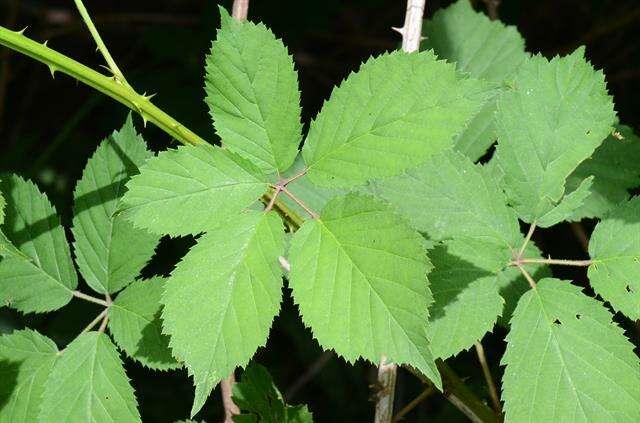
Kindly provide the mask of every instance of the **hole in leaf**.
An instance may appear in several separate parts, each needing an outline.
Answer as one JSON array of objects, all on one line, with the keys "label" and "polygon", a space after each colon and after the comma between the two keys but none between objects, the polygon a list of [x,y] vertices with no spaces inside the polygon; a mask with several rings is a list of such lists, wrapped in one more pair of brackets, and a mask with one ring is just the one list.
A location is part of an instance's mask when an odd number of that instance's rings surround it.
[{"label": "hole in leaf", "polygon": [[625,287],[625,289],[628,293],[632,293],[633,292],[630,286],[630,285],[627,284]]},{"label": "hole in leaf", "polygon": [[586,132],[586,135],[590,135],[591,134],[591,130],[589,128]]},{"label": "hole in leaf", "polygon": [[553,323],[559,325],[561,325],[562,324],[560,320],[556,318]]},{"label": "hole in leaf", "polygon": [[581,315],[580,314],[576,314],[576,319],[579,320],[581,319]]}]

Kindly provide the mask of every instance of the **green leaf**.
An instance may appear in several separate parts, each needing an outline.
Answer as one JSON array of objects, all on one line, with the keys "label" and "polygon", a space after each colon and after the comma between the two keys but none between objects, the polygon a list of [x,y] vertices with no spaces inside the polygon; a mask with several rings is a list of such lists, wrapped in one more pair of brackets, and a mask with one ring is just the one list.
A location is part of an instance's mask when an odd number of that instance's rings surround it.
[{"label": "green leaf", "polygon": [[447,151],[432,157],[422,166],[409,170],[403,175],[375,183],[374,188],[375,192],[399,208],[416,229],[427,233],[431,239],[438,240],[462,236],[486,240],[502,246],[515,247],[520,234],[517,218],[513,210],[506,206],[506,199],[490,174],[480,165],[474,165],[470,159],[455,151]]},{"label": "green leaf", "polygon": [[7,201],[6,216],[0,241],[0,303],[4,303],[23,312],[44,312],[58,309],[69,302],[77,285],[77,277],[64,231],[55,209],[33,183],[13,175],[4,177],[1,184],[1,189]]},{"label": "green leaf", "polygon": [[392,362],[409,364],[417,368],[440,387],[440,378],[434,363],[427,336],[428,316],[427,309],[432,300],[426,275],[429,265],[420,235],[413,230],[386,205],[368,196],[353,193],[332,199],[324,208],[319,219],[306,221],[293,237],[290,252],[291,269],[289,283],[305,324],[310,327],[324,349],[333,349],[350,362],[362,358],[377,363],[384,354]]},{"label": "green leaf", "polygon": [[181,146],[176,150],[168,150],[149,160],[140,169],[140,174],[133,177],[127,184],[128,190],[123,198],[123,213],[137,228],[144,228],[156,234],[168,234],[174,236],[195,234],[206,231],[251,205],[267,190],[266,177],[250,162],[226,150],[208,145]]},{"label": "green leaf", "polygon": [[302,153],[309,170],[308,175],[314,183],[322,186],[349,188],[369,180],[397,175],[407,169],[423,163],[429,156],[452,146],[454,136],[459,133],[493,93],[483,82],[465,77],[455,71],[455,66],[438,60],[432,52],[408,54],[398,51],[373,58],[364,63],[358,72],[350,75],[332,94],[311,126]]},{"label": "green leaf", "polygon": [[504,173],[503,186],[509,199],[523,221],[530,223],[552,210],[562,199],[565,193],[565,181],[581,162],[589,157],[610,132],[616,119],[612,101],[607,92],[603,72],[594,70],[584,57],[584,48],[580,48],[570,55],[549,61],[542,56],[536,55],[522,65],[517,74],[512,89],[499,98],[496,118],[499,142],[496,152],[497,163]]},{"label": "green leaf", "polygon": [[[524,49],[524,40],[515,27],[505,25],[498,20],[489,20],[484,14],[475,12],[468,0],[461,0],[446,8],[438,10],[431,19],[423,25],[423,34],[427,39],[421,44],[427,48],[432,48],[438,57],[456,64],[458,70],[468,73],[471,77],[486,80],[496,84],[501,84],[516,71],[528,56]],[[483,155],[496,138],[494,116],[498,92],[495,97],[486,103],[455,141],[456,148],[475,161]]]},{"label": "green leaf", "polygon": [[[495,273],[484,269],[471,261],[469,257],[462,258],[448,250],[445,244],[430,251],[430,257],[435,269],[429,274],[430,286],[433,293],[434,303],[430,308],[430,331],[431,349],[435,357],[445,359],[470,347],[492,329],[502,311],[504,301],[500,295]],[[486,248],[491,248],[492,244],[486,244]]]},{"label": "green leaf", "polygon": [[537,288],[529,291],[520,300],[511,321],[511,330],[507,338],[507,349],[502,361],[506,368],[503,380],[503,396],[506,421],[521,422],[575,422],[579,421],[608,422],[636,422],[640,420],[640,364],[633,351],[633,346],[625,337],[622,329],[612,321],[612,316],[601,303],[584,295],[578,287],[557,279],[544,279],[537,284]]},{"label": "green leaf", "polygon": [[160,300],[165,287],[165,279],[158,277],[149,280],[137,281],[127,287],[118,295],[109,311],[109,329],[117,345],[125,351],[127,355],[147,367],[159,370],[165,370],[180,367],[179,363],[173,358],[169,346],[169,337],[162,333],[161,310]]},{"label": "green leaf", "polygon": [[251,160],[266,172],[282,172],[291,166],[296,156],[301,139],[300,96],[293,60],[281,40],[275,38],[274,34],[262,24],[255,24],[246,21],[241,22],[233,18],[221,7],[221,25],[206,61],[206,76],[205,85],[207,93],[206,101],[209,106],[216,130],[224,145]]},{"label": "green leaf", "polygon": [[568,219],[579,208],[583,205],[587,197],[589,197],[593,181],[593,176],[590,176],[582,181],[575,190],[565,195],[560,202],[553,208],[537,219],[537,225],[540,227],[549,227]]},{"label": "green leaf", "polygon": [[134,227],[120,216],[115,216],[119,200],[124,194],[125,184],[151,154],[146,148],[144,140],[136,133],[130,114],[123,128],[103,141],[88,162],[74,192],[74,209],[75,213],[72,231],[75,239],[74,246],[78,267],[87,284],[95,291],[102,294],[117,292],[133,281],[144,265],[152,256],[159,237]]},{"label": "green leaf", "polygon": [[592,157],[583,162],[567,180],[567,189],[575,189],[582,180],[593,175],[594,179],[590,194],[584,201],[582,206],[576,209],[568,219],[576,221],[586,218],[602,217],[617,205],[629,198],[629,189],[640,186],[640,170],[638,166],[640,162],[640,138],[627,126],[619,125],[616,129],[623,136],[622,140],[610,135],[594,153]]},{"label": "green leaf", "polygon": [[11,335],[0,336],[0,422],[32,422],[37,420],[41,402],[41,397],[44,390],[43,386],[58,357],[58,350],[54,342],[33,330],[27,329],[14,331]]},{"label": "green leaf", "polygon": [[233,422],[294,423],[313,422],[312,415],[305,406],[290,406],[286,404],[266,368],[256,363],[251,363],[245,370],[240,381],[233,386],[233,400],[244,413],[233,417]]},{"label": "green leaf", "polygon": [[589,246],[589,254],[593,262],[588,269],[588,275],[591,285],[598,294],[612,305],[614,309],[623,313],[634,320],[640,319],[640,197],[635,197],[629,201],[622,204],[603,220],[597,224],[591,236]]},{"label": "green leaf", "polygon": [[114,422],[141,422],[133,389],[129,383],[116,348],[105,333],[89,332],[81,335],[68,346],[56,364],[45,384],[39,422]]},{"label": "green leaf", "polygon": [[170,345],[176,358],[185,363],[195,382],[196,392],[192,416],[200,409],[216,384],[236,368],[245,366],[258,348],[266,343],[271,324],[280,307],[282,282],[282,272],[277,258],[284,253],[283,223],[275,212],[252,212],[240,214],[226,224],[206,233],[177,266],[167,283],[162,300],[164,305],[163,316],[165,333],[171,336]]}]

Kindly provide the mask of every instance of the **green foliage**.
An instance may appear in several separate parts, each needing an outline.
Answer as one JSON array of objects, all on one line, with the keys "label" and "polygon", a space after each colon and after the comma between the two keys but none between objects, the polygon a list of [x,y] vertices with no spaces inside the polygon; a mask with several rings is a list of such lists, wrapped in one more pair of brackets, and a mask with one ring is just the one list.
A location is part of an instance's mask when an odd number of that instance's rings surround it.
[{"label": "green foliage", "polygon": [[349,194],[332,199],[326,206],[318,219],[308,221],[294,234],[290,251],[291,271],[289,279],[295,301],[299,306],[303,319],[323,347],[332,349],[349,361],[363,358],[376,362],[384,354],[393,362],[410,364],[425,373],[434,383],[439,384],[439,378],[428,343],[427,334],[428,306],[432,300],[426,275],[429,265],[419,234],[413,230],[386,205],[370,197],[357,194]]},{"label": "green foliage", "polygon": [[0,337],[0,406],[0,422],[28,422],[37,421],[41,403],[41,398],[44,391],[44,384],[58,358],[58,350],[55,344],[48,338],[30,329],[25,329]]},{"label": "green foliage", "polygon": [[423,162],[431,155],[451,147],[454,137],[479,110],[492,93],[485,83],[465,77],[456,72],[454,66],[438,60],[431,51],[408,55],[397,51],[370,59],[361,66],[358,72],[351,74],[332,94],[310,127],[302,152],[311,180],[320,186],[349,188],[373,179],[396,175]]},{"label": "green foliage", "polygon": [[233,417],[233,421],[237,423],[251,423],[255,422],[274,423],[311,423],[313,419],[312,415],[304,405],[296,406],[287,405],[268,372],[266,368],[253,362],[244,371],[240,382],[233,387],[233,400],[244,413]]},{"label": "green foliage", "polygon": [[87,284],[97,292],[103,294],[116,292],[132,282],[146,262],[151,258],[159,237],[134,227],[120,216],[115,215],[119,201],[124,194],[125,184],[151,154],[147,151],[145,142],[135,131],[130,116],[123,128],[103,141],[87,164],[82,177],[75,189],[74,217],[72,230],[75,239],[74,246],[78,267]]},{"label": "green foliage", "polygon": [[229,148],[250,159],[266,172],[282,172],[291,166],[296,156],[301,138],[300,105],[300,95],[292,60],[281,40],[276,39],[272,32],[263,25],[249,22],[240,22],[230,17],[221,7],[221,27],[213,44],[211,54],[207,56],[206,77],[207,102],[218,134]]},{"label": "green foliage", "polygon": [[[51,340],[28,329],[0,337],[0,420],[140,422],[135,395],[105,328],[127,356],[150,369],[167,370],[185,367],[194,380],[195,394],[191,418],[201,409],[217,383],[246,365],[266,341],[282,300],[283,268],[302,319],[324,350],[332,350],[351,363],[361,358],[377,364],[382,358],[417,370],[441,390],[442,385],[435,359],[447,359],[473,346],[499,323],[508,331],[503,393],[507,421],[640,421],[640,364],[632,346],[605,307],[570,284],[553,278],[548,264],[588,266],[589,282],[597,294],[630,319],[640,319],[640,197],[629,200],[629,190],[640,185],[638,140],[629,128],[618,126],[623,138],[611,131],[617,120],[602,74],[585,61],[583,49],[551,60],[524,53],[524,42],[516,30],[474,12],[469,2],[462,0],[440,12],[425,26],[426,44],[435,51],[407,54],[398,50],[368,60],[335,89],[312,124],[301,151],[300,97],[293,61],[284,45],[264,25],[235,21],[222,9],[221,27],[207,59],[206,98],[222,146],[211,146],[177,123],[160,127],[187,145],[152,155],[128,118],[123,128],[103,141],[89,161],[75,191],[73,230],[78,268],[86,283],[104,299],[81,293],[66,237],[54,208],[34,184],[15,176],[3,176],[0,186],[0,301],[26,313],[60,309],[74,296],[100,304],[105,309],[61,352]],[[287,406],[265,368],[250,365],[234,388],[234,399],[244,412],[233,420],[239,422],[310,422],[313,418],[305,406]],[[584,217],[600,217],[588,248],[592,261],[546,259],[530,239],[534,229]],[[190,236],[197,241],[167,277],[136,280],[161,236]],[[131,90],[125,82],[73,74],[65,60],[66,71],[117,97],[157,123],[174,121]],[[486,165],[473,164],[497,138],[496,154]],[[51,50],[27,43],[34,56],[52,60]],[[521,232],[518,219],[531,224],[527,237]]]},{"label": "green foliage", "polygon": [[426,38],[423,45],[434,50],[435,54],[440,58],[456,64],[457,68],[475,78],[488,81],[501,87],[493,98],[485,104],[479,113],[472,119],[467,128],[457,136],[454,147],[475,161],[481,157],[496,139],[496,132],[494,118],[497,97],[504,91],[502,86],[515,72],[528,56],[524,51],[524,40],[515,27],[505,25],[499,21],[491,21],[484,14],[475,12],[468,0],[460,0],[447,8],[438,10],[431,19],[423,24],[423,34]]},{"label": "green foliage", "polygon": [[583,202],[582,206],[576,208],[568,220],[579,220],[583,218],[602,218],[617,205],[629,198],[628,190],[640,186],[640,170],[638,166],[640,162],[640,138],[634,134],[631,128],[620,124],[616,128],[622,138],[610,134],[589,159],[585,160],[567,179],[567,189],[575,190],[580,182],[589,176],[593,175],[594,179],[589,195]]},{"label": "green foliage", "polygon": [[521,422],[566,421],[600,421],[635,422],[640,419],[640,365],[634,353],[632,344],[624,337],[622,329],[612,322],[612,316],[601,303],[584,295],[578,288],[558,279],[544,279],[533,289],[522,296],[511,320],[511,331],[507,337],[508,345],[502,362],[506,367],[503,379],[503,397],[507,421]]},{"label": "green foliage", "polygon": [[[611,131],[616,118],[611,97],[607,93],[603,73],[594,70],[584,57],[584,49],[580,48],[568,56],[551,60],[536,55],[523,64],[517,73],[511,90],[500,97],[497,114],[498,146],[496,152],[497,163],[504,173],[502,184],[519,217],[529,223],[536,221],[539,226],[551,226],[561,220],[570,207],[559,205],[564,201],[576,201],[565,196],[565,183],[568,176],[577,168],[579,164],[590,156]],[[563,207],[563,212],[550,213],[555,207]]]},{"label": "green foliage", "polygon": [[283,230],[281,220],[275,213],[247,212],[206,233],[179,264],[168,281],[162,300],[164,307],[163,315],[165,332],[171,336],[170,344],[175,356],[186,365],[195,382],[196,396],[192,412],[192,416],[201,408],[211,391],[222,378],[226,377],[238,366],[245,366],[258,348],[266,343],[271,324],[280,307],[282,282],[278,259],[284,252]]},{"label": "green foliage", "polygon": [[597,225],[592,234],[589,246],[589,253],[593,262],[589,267],[588,274],[591,285],[598,294],[612,305],[614,309],[620,311],[635,321],[640,319],[640,197],[636,197],[615,209]]},{"label": "green foliage", "polygon": [[462,236],[482,239],[505,247],[514,247],[520,233],[516,216],[513,210],[506,205],[504,195],[488,172],[481,165],[475,165],[467,158],[460,153],[449,150],[433,157],[423,165],[408,171],[403,175],[385,180],[375,185],[375,192],[398,207],[417,229],[428,234],[431,239],[438,240]]},{"label": "green foliage", "polygon": [[159,277],[148,280],[136,281],[123,290],[114,301],[109,311],[109,329],[115,342],[127,355],[145,366],[153,369],[162,370],[174,369],[180,366],[172,356],[169,346],[169,337],[162,333],[161,310],[160,300],[165,287],[165,280]]},{"label": "green foliage", "polygon": [[44,312],[58,309],[69,302],[78,283],[66,237],[55,209],[44,194],[39,191],[34,183],[12,175],[3,177],[1,190],[7,201],[6,215],[0,238],[0,282],[0,302],[24,312]]},{"label": "green foliage", "polygon": [[79,421],[106,422],[140,422],[135,396],[118,355],[116,348],[105,334],[97,332],[89,332],[81,335],[69,345],[56,363],[44,386],[39,420],[45,422]]},{"label": "green foliage", "polygon": [[137,228],[143,228],[157,234],[168,234],[173,236],[195,234],[206,231],[226,218],[233,216],[256,201],[267,189],[266,178],[255,165],[235,154],[223,149],[207,145],[183,146],[175,150],[168,150],[149,160],[140,169],[140,174],[133,177],[127,184],[128,190],[123,198],[122,212]]}]

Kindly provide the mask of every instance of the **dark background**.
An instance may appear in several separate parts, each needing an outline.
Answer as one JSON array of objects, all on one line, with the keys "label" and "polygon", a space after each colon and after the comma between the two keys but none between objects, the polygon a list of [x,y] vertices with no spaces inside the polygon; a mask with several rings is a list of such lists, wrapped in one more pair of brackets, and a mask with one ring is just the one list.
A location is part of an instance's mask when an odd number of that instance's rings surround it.
[{"label": "dark background", "polygon": [[[98,142],[123,123],[128,111],[122,106],[61,74],[52,79],[46,67],[0,46],[0,171],[13,171],[35,180],[48,194],[68,225],[73,187]],[[139,92],[156,93],[155,103],[209,141],[216,140],[204,101],[203,63],[219,21],[215,0],[155,0],[119,1],[112,0],[86,3],[111,52],[129,80]],[[251,20],[261,20],[282,38],[294,56],[302,90],[303,120],[307,125],[336,85],[370,55],[397,47],[400,37],[389,28],[402,25],[406,1],[376,0],[342,1],[253,0],[248,14]],[[640,129],[640,3],[636,0],[504,0],[498,11],[503,20],[518,27],[526,40],[527,50],[549,56],[567,53],[585,43],[588,56],[597,68],[604,68],[621,122]],[[371,384],[375,369],[361,361],[352,366],[321,350],[301,323],[287,292],[281,315],[276,319],[267,347],[259,350],[255,360],[268,367],[282,391],[288,393],[311,367],[321,370],[291,396],[292,403],[306,402],[319,422],[372,420]],[[76,14],[72,0],[0,0],[0,24],[15,30],[28,26],[26,35],[39,41],[50,40],[48,45],[96,69],[103,63],[88,32]],[[131,361],[126,362],[145,422],[169,422],[187,417],[193,397],[192,384],[185,371],[163,373],[150,371]],[[28,324],[51,337],[62,347],[92,319],[98,309],[77,300],[58,313],[24,316],[0,307],[0,333]],[[578,258],[585,255],[570,225],[563,225],[539,232],[534,238],[543,251],[557,257]],[[407,421],[466,421],[465,417],[436,393],[408,416]],[[488,401],[487,391],[473,350],[450,360],[450,364],[478,395]],[[192,242],[163,240],[158,257],[145,269],[145,274],[167,274]],[[497,329],[483,340],[495,379],[500,379],[499,359],[504,349],[504,329]],[[400,370],[396,406],[403,407],[424,388],[410,375]],[[219,394],[216,390],[198,417],[211,422],[221,420]],[[166,135],[150,126],[142,132],[154,150],[165,148],[170,141]],[[618,315],[615,319],[627,329],[627,333],[638,346],[638,328]],[[585,272],[556,269],[556,275],[584,282]],[[427,0],[427,16],[452,2]],[[582,222],[588,234],[594,222]],[[475,0],[476,9],[484,10],[484,2]],[[230,9],[231,0],[220,3]]]}]

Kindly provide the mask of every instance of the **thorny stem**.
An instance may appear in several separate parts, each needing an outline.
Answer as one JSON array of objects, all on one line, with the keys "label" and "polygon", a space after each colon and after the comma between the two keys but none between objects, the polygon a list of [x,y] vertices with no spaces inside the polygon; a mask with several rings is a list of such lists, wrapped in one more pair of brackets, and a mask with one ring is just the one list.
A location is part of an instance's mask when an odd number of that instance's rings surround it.
[{"label": "thorny stem", "polygon": [[73,291],[73,296],[84,300],[98,304],[103,306],[108,307],[111,305],[108,301],[88,295],[76,290],[77,291]]},{"label": "thorny stem", "polygon": [[[401,34],[402,38],[402,50],[406,53],[418,52],[422,38],[422,26],[426,0],[407,0],[407,5],[405,13],[405,20],[402,28],[391,28]],[[382,357],[378,371],[380,379],[380,373],[384,370],[389,373],[388,378],[389,385],[378,397],[376,407],[375,422],[390,422],[393,411],[393,403],[395,390],[397,366],[385,368],[385,357]],[[388,408],[388,413],[384,413]]]},{"label": "thorny stem", "polygon": [[513,266],[517,266],[521,264],[552,264],[557,265],[572,266],[585,267],[589,266],[594,262],[591,260],[574,260],[554,259],[550,258],[544,259],[530,258],[532,259],[520,259],[511,263]]},{"label": "thorny stem", "polygon": [[516,258],[516,260],[517,260],[521,259],[524,252],[536,228],[536,221],[532,222],[527,233],[524,241],[520,249]]},{"label": "thorny stem", "polygon": [[483,346],[482,346],[481,342],[476,342],[475,347],[479,362],[480,362],[487,385],[489,389],[490,396],[493,404],[494,409],[499,416],[502,412],[500,401],[495,384],[494,383],[492,375],[487,362]]},{"label": "thorny stem", "polygon": [[419,49],[422,38],[422,26],[424,9],[426,0],[407,0],[407,5],[404,24],[402,28],[392,28],[397,32],[401,34],[403,39],[402,44],[402,50],[408,53],[417,52]]},{"label": "thorny stem", "polygon": [[429,386],[415,398],[398,412],[393,418],[392,421],[394,423],[401,421],[404,417],[406,415],[436,391],[436,390],[433,386]]},{"label": "thorny stem", "polygon": [[488,15],[491,20],[495,20],[498,19],[498,10],[497,10],[501,2],[501,0],[484,0],[487,9]]},{"label": "thorny stem", "polygon": [[83,0],[74,0],[76,6],[81,16],[93,38],[96,43],[98,49],[104,58],[110,70],[118,82],[128,87],[129,85],[123,74],[118,67],[115,61],[112,57],[101,37],[91,18],[82,1]]},{"label": "thorny stem", "polygon": [[[140,95],[131,87],[120,83],[44,45],[26,37],[20,32],[16,32],[0,26],[0,44],[34,59],[48,66],[52,73],[59,71],[87,85],[121,103],[141,115],[145,122],[150,121],[170,136],[183,144],[189,144],[193,145],[206,144],[207,142],[166,113],[151,103],[150,96]],[[293,227],[299,227],[304,220],[280,201],[276,201],[273,206]],[[271,199],[270,192],[264,195],[267,204]]]},{"label": "thorny stem", "polygon": [[374,423],[388,423],[392,421],[395,392],[395,387],[397,375],[397,365],[394,363],[387,363],[387,357],[383,355],[380,360],[380,363],[378,367],[378,376],[377,381],[379,390],[376,394],[377,397]]},{"label": "thorny stem", "polygon": [[243,21],[247,19],[248,13],[249,4],[249,0],[234,0],[232,8],[232,17],[239,21]]},{"label": "thorny stem", "polygon": [[240,410],[238,406],[233,402],[232,397],[232,389],[235,382],[235,374],[231,372],[231,375],[225,379],[220,382],[221,393],[223,405],[225,413],[225,423],[233,423],[233,415],[240,415]]},{"label": "thorny stem", "polygon": [[109,318],[108,312],[107,314],[105,314],[103,318],[100,326],[98,331],[101,333],[104,333],[106,329]]}]

